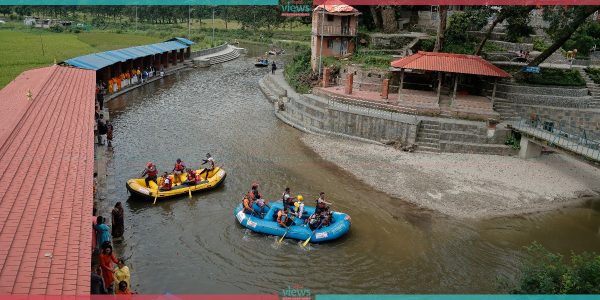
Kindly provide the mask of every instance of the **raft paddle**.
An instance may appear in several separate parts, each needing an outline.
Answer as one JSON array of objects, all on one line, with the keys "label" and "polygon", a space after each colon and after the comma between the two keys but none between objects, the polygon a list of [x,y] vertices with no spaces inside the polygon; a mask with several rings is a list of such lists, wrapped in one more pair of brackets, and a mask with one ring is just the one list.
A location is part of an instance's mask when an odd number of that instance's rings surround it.
[{"label": "raft paddle", "polygon": [[280,237],[282,238],[278,240],[278,244],[281,244],[283,240],[287,234],[289,230],[289,226],[286,231],[282,237]]},{"label": "raft paddle", "polygon": [[316,230],[317,230],[322,226],[323,222],[321,222],[317,228],[311,232],[311,234],[308,239],[304,242],[303,242],[302,246],[305,247],[307,246],[305,245],[307,245],[314,234]]},{"label": "raft paddle", "polygon": [[154,206],[156,203],[159,191],[158,184],[157,187],[156,192],[153,204]]}]

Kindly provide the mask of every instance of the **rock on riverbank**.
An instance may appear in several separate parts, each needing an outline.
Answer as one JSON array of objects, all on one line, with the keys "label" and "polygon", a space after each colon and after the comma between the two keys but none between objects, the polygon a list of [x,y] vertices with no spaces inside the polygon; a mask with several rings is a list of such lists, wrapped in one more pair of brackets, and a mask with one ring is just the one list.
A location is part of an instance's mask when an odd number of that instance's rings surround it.
[{"label": "rock on riverbank", "polygon": [[595,197],[600,195],[600,170],[594,167],[562,154],[550,154],[531,160],[523,160],[516,157],[487,155],[444,153],[439,154],[427,153],[407,153],[388,147],[349,140],[313,135],[303,135],[303,142],[326,160],[330,161],[377,189],[425,208],[431,209],[457,218],[484,218],[554,209],[561,207],[580,203],[583,197]]}]

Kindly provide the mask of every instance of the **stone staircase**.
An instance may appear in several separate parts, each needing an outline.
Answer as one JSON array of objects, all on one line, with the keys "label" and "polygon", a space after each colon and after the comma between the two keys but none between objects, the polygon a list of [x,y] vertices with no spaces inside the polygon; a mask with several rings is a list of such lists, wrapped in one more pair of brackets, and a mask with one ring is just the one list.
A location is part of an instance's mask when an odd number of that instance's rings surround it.
[{"label": "stone staircase", "polygon": [[502,120],[506,122],[510,122],[518,120],[517,114],[512,101],[504,98],[495,97],[493,106],[494,110],[500,114]]},{"label": "stone staircase", "polygon": [[416,143],[418,146],[418,151],[425,152],[440,152],[440,123],[436,121],[422,120],[417,134]]},{"label": "stone staircase", "polygon": [[239,50],[233,46],[229,46],[227,50],[222,53],[218,53],[218,55],[216,55],[208,57],[210,60],[210,64],[213,65],[218,64],[232,60],[237,58],[241,55]]},{"label": "stone staircase", "polygon": [[592,97],[592,99],[588,107],[590,108],[599,109],[600,107],[600,85],[596,84],[587,73],[584,69],[578,68],[578,70],[583,78],[586,82],[586,85]]}]

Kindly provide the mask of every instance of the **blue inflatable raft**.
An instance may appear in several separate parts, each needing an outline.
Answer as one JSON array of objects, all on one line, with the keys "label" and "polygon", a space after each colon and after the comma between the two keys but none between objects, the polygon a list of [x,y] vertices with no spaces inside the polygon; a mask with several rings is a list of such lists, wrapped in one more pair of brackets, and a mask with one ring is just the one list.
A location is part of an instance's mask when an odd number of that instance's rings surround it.
[{"label": "blue inflatable raft", "polygon": [[[302,219],[296,217],[294,225],[289,226],[289,230],[285,236],[287,238],[302,240],[307,240],[312,234],[311,243],[319,243],[334,240],[339,238],[346,234],[350,229],[351,223],[350,216],[344,213],[337,212],[333,212],[332,217],[333,217],[330,226],[318,228],[313,232],[309,226],[304,225],[304,221],[315,212],[315,207],[305,206]],[[282,201],[270,203],[270,208],[264,207],[262,212],[255,203],[253,207],[257,214],[244,213],[242,204],[238,205],[234,210],[234,215],[239,223],[243,226],[255,232],[271,235],[282,236],[286,233],[286,228],[281,227],[276,221],[276,215],[277,211],[283,209]]]}]

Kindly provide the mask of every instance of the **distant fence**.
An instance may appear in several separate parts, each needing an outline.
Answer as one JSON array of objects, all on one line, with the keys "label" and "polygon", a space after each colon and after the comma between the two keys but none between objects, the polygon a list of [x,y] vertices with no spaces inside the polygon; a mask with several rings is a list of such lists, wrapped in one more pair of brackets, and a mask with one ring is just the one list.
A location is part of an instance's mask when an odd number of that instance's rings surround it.
[{"label": "distant fence", "polygon": [[228,45],[228,43],[225,43],[216,47],[195,51],[191,53],[191,58],[194,58],[211,54],[216,53],[222,51],[226,49]]}]

